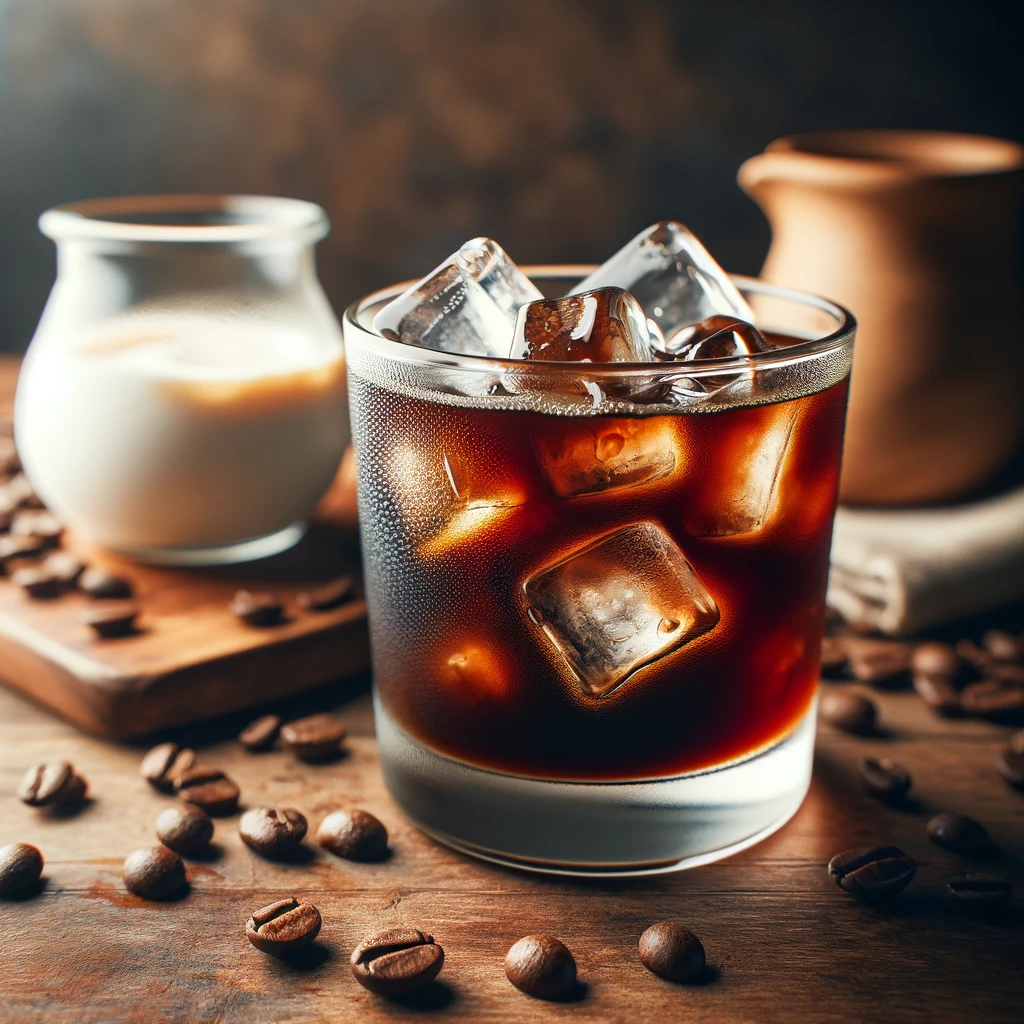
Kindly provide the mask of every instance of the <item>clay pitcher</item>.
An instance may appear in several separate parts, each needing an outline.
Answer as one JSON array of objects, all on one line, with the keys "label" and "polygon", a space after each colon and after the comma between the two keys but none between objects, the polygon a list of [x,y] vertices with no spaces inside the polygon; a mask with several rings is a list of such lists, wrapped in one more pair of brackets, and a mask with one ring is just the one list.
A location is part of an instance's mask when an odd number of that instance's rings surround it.
[{"label": "clay pitcher", "polygon": [[836,131],[781,138],[742,165],[738,183],[761,205],[773,228],[773,242],[761,275],[768,281],[817,293],[850,307],[858,322],[840,499],[853,504],[900,505],[942,502],[965,496],[993,477],[1024,440],[1024,301],[1018,249],[1024,193],[1024,147],[1000,139],[947,133],[892,131]]}]

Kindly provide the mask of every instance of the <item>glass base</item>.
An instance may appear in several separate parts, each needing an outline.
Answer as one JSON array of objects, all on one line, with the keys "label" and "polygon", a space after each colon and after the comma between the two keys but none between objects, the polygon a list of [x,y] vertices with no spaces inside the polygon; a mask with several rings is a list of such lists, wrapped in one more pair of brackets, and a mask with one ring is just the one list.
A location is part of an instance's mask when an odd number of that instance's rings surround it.
[{"label": "glass base", "polygon": [[476,768],[432,751],[400,727],[375,698],[376,727],[384,781],[399,806],[425,833],[459,851],[498,864],[536,872],[589,877],[617,877],[674,871],[715,861],[757,843],[782,826],[800,807],[811,780],[817,701],[792,732],[774,746],[746,760],[691,775],[633,782],[567,782],[533,779]]},{"label": "glass base", "polygon": [[275,555],[292,547],[303,537],[307,529],[305,522],[296,522],[274,533],[233,543],[174,547],[114,548],[117,552],[137,561],[154,565],[191,567],[233,564],[261,559]]}]

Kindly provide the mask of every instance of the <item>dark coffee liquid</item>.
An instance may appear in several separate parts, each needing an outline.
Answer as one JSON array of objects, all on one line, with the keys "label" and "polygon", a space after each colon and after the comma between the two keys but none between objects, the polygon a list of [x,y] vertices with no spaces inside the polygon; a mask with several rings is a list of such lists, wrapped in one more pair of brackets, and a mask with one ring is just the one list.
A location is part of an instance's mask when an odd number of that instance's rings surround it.
[{"label": "dark coffee liquid", "polygon": [[[356,377],[353,382],[365,553],[378,695],[395,721],[427,746],[465,762],[520,774],[550,778],[617,779],[668,776],[707,768],[749,755],[783,737],[807,712],[816,688],[833,513],[835,507],[847,382],[793,401],[708,414],[590,418],[456,408],[403,397]],[[565,636],[579,640],[579,618],[616,643],[614,616],[635,592],[658,611],[634,654],[642,664],[629,674],[603,672],[601,651],[567,657]],[[696,579],[693,624],[680,590],[687,562]],[[604,559],[615,583],[613,596],[597,594]],[[637,590],[624,582],[636,557]],[[589,550],[589,576],[576,559]]]}]

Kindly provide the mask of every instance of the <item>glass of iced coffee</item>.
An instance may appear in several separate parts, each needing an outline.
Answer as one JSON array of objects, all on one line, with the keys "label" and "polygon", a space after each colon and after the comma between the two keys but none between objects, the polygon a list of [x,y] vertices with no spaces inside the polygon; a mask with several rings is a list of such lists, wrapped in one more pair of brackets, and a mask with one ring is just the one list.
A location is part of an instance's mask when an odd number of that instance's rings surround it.
[{"label": "glass of iced coffee", "polygon": [[465,852],[523,868],[593,875],[665,871],[707,862],[752,844],[782,825],[799,808],[810,779],[825,591],[854,329],[849,313],[824,299],[725,274],[684,226],[666,221],[648,229],[601,267],[517,268],[493,241],[476,238],[416,285],[385,290],[352,306],[344,316],[374,665],[376,720],[384,778],[397,803],[429,834]]},{"label": "glass of iced coffee", "polygon": [[58,246],[58,275],[19,379],[15,415],[17,442],[27,475],[46,505],[83,538],[142,560],[170,564],[218,564],[265,556],[292,545],[335,474],[349,434],[342,333],[316,278],[312,248],[328,231],[327,215],[315,204],[280,198],[244,196],[143,196],[68,204],[43,213],[39,226]]}]

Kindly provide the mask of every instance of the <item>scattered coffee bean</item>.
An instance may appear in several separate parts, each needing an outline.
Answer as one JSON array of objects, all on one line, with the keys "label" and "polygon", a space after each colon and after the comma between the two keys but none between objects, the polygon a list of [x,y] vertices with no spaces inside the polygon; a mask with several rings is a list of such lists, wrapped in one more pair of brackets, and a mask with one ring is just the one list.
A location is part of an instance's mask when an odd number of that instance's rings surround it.
[{"label": "scattered coffee bean", "polygon": [[373,815],[362,809],[336,811],[326,816],[321,823],[316,834],[316,843],[339,857],[355,861],[373,861],[383,859],[388,851],[388,834],[384,825]]},{"label": "scattered coffee bean", "polygon": [[861,776],[869,793],[885,801],[896,802],[902,799],[910,789],[912,780],[910,774],[903,768],[888,758],[862,758],[858,765]]},{"label": "scattered coffee bean", "polygon": [[910,668],[913,674],[950,680],[958,678],[963,670],[963,661],[951,645],[937,641],[929,641],[916,646],[911,656]]},{"label": "scattered coffee bean", "polygon": [[902,677],[909,671],[912,648],[910,644],[897,641],[887,641],[870,638],[847,638],[850,673],[859,681],[875,685],[884,683],[889,684]]},{"label": "scattered coffee bean", "polygon": [[246,935],[251,944],[262,952],[278,956],[287,955],[312,943],[321,930],[322,920],[320,912],[314,905],[289,897],[255,911],[246,923]]},{"label": "scattered coffee bean", "polygon": [[96,636],[102,639],[108,639],[124,637],[135,633],[138,607],[134,602],[119,602],[87,610],[81,618],[82,623],[92,629]]},{"label": "scattered coffee bean", "polygon": [[963,710],[961,703],[960,691],[944,676],[915,674],[913,678],[913,686],[917,693],[927,705],[939,714],[948,717],[952,717],[962,714]]},{"label": "scattered coffee bean", "polygon": [[926,828],[928,837],[936,844],[952,851],[967,854],[980,854],[993,848],[987,831],[978,821],[966,816],[944,812],[935,816],[928,821]]},{"label": "scattered coffee bean", "polygon": [[170,849],[180,854],[191,854],[206,850],[214,833],[214,824],[209,815],[199,808],[194,806],[169,807],[158,816],[156,823],[156,833],[159,840]]},{"label": "scattered coffee bean", "polygon": [[980,647],[970,639],[965,638],[957,642],[955,646],[956,653],[978,671],[984,673],[985,669],[995,660],[989,652]]},{"label": "scattered coffee bean", "polygon": [[48,555],[43,562],[43,568],[58,579],[62,587],[74,587],[86,567],[82,560],[70,552],[64,551],[57,551]]},{"label": "scattered coffee bean", "polygon": [[126,858],[123,867],[123,877],[127,890],[146,899],[160,900],[173,895],[184,889],[187,881],[184,865],[180,857],[165,846],[160,846],[137,850]]},{"label": "scattered coffee bean", "polygon": [[35,846],[23,843],[15,843],[0,848],[0,898],[15,896],[25,892],[38,882],[41,876],[44,861],[40,852]]},{"label": "scattered coffee bean", "polygon": [[999,661],[1015,661],[1024,657],[1024,639],[1001,630],[989,630],[980,638],[984,648],[995,659]]},{"label": "scattered coffee bean", "polygon": [[947,893],[954,902],[971,912],[989,912],[999,909],[1004,909],[1008,906],[1012,896],[1012,886],[1009,880],[998,876],[987,874],[969,874],[951,879],[946,885]]},{"label": "scattered coffee bean", "polygon": [[1024,710],[1024,685],[997,679],[984,679],[966,686],[961,695],[961,704],[966,713],[983,717],[998,718],[1017,715]]},{"label": "scattered coffee bean", "polygon": [[61,584],[56,576],[41,566],[30,566],[17,569],[11,574],[11,582],[18,586],[31,598],[35,600],[51,600],[60,596]]},{"label": "scattered coffee bean", "polygon": [[567,995],[575,986],[577,974],[576,963],[570,951],[559,939],[542,934],[524,936],[510,948],[505,959],[505,972],[508,979],[518,990],[537,998],[552,999]]},{"label": "scattered coffee bean", "polygon": [[672,922],[659,922],[646,929],[641,936],[638,945],[639,958],[645,967],[656,975],[673,982],[685,982],[691,980],[703,971],[706,960],[704,948],[699,938],[686,928]]},{"label": "scattered coffee bean", "polygon": [[43,542],[48,546],[54,546],[59,542],[64,530],[63,525],[50,513],[46,511],[24,511],[16,515],[12,521],[10,529],[12,535],[33,537]]},{"label": "scattered coffee bean", "polygon": [[123,577],[98,568],[87,568],[82,573],[78,582],[79,589],[91,597],[97,599],[127,599],[133,596],[134,590],[130,581]]},{"label": "scattered coffee bean", "polygon": [[886,898],[904,889],[914,877],[916,870],[916,862],[897,847],[890,846],[875,848],[862,848],[845,851],[833,857],[828,866],[828,873],[839,887],[859,899],[870,900]]},{"label": "scattered coffee bean", "polygon": [[399,927],[382,931],[363,939],[353,951],[350,960],[353,975],[360,984],[375,994],[386,997],[403,996],[424,987],[436,978],[444,963],[444,950],[434,941],[432,936],[416,929]]},{"label": "scattered coffee bean", "polygon": [[236,812],[240,793],[239,787],[220,770],[209,768],[192,768],[182,773],[174,782],[179,798],[185,803],[195,805],[213,817],[227,816]]},{"label": "scattered coffee bean", "polygon": [[848,657],[846,644],[843,638],[826,636],[822,641],[820,664],[822,675],[834,678],[841,677],[847,666]]},{"label": "scattered coffee bean", "polygon": [[869,699],[859,694],[841,690],[837,691],[829,690],[822,693],[819,706],[821,718],[831,725],[843,731],[866,736],[875,730],[877,713],[875,704]]},{"label": "scattered coffee bean", "polygon": [[1024,665],[1016,662],[1001,662],[995,661],[985,669],[985,674],[988,678],[1016,684],[1024,685]]},{"label": "scattered coffee bean", "polygon": [[354,579],[350,576],[343,576],[326,584],[297,595],[297,603],[304,609],[314,611],[323,611],[335,608],[350,601],[354,595]]},{"label": "scattered coffee bean", "polygon": [[193,750],[179,747],[176,743],[170,742],[156,745],[144,756],[140,765],[140,775],[158,790],[165,793],[171,793],[175,791],[177,781],[183,773],[191,769],[195,761],[195,754]]},{"label": "scattered coffee bean", "polygon": [[298,848],[307,832],[307,819],[298,811],[292,808],[251,808],[242,815],[239,824],[240,837],[255,852],[272,859],[286,856]]},{"label": "scattered coffee bean", "polygon": [[345,732],[345,726],[333,716],[325,714],[318,714],[287,723],[281,727],[280,734],[282,741],[295,756],[302,760],[317,761],[337,755]]},{"label": "scattered coffee bean", "polygon": [[46,543],[35,537],[4,535],[0,537],[0,561],[6,568],[14,559],[28,559],[36,557],[44,553],[47,548]]},{"label": "scattered coffee bean", "polygon": [[266,715],[251,723],[240,733],[238,739],[248,750],[255,752],[269,749],[277,739],[282,721],[278,715]]},{"label": "scattered coffee bean", "polygon": [[76,803],[84,799],[87,787],[84,778],[78,775],[68,761],[55,761],[36,764],[26,771],[18,788],[17,795],[26,804],[36,807]]},{"label": "scattered coffee bean", "polygon": [[277,625],[282,621],[284,604],[266,592],[252,592],[245,590],[238,590],[231,603],[230,609],[242,622],[253,627],[265,627]]},{"label": "scattered coffee bean", "polygon": [[1024,788],[1024,753],[1008,745],[995,760],[995,767],[1007,782],[1018,788]]}]

